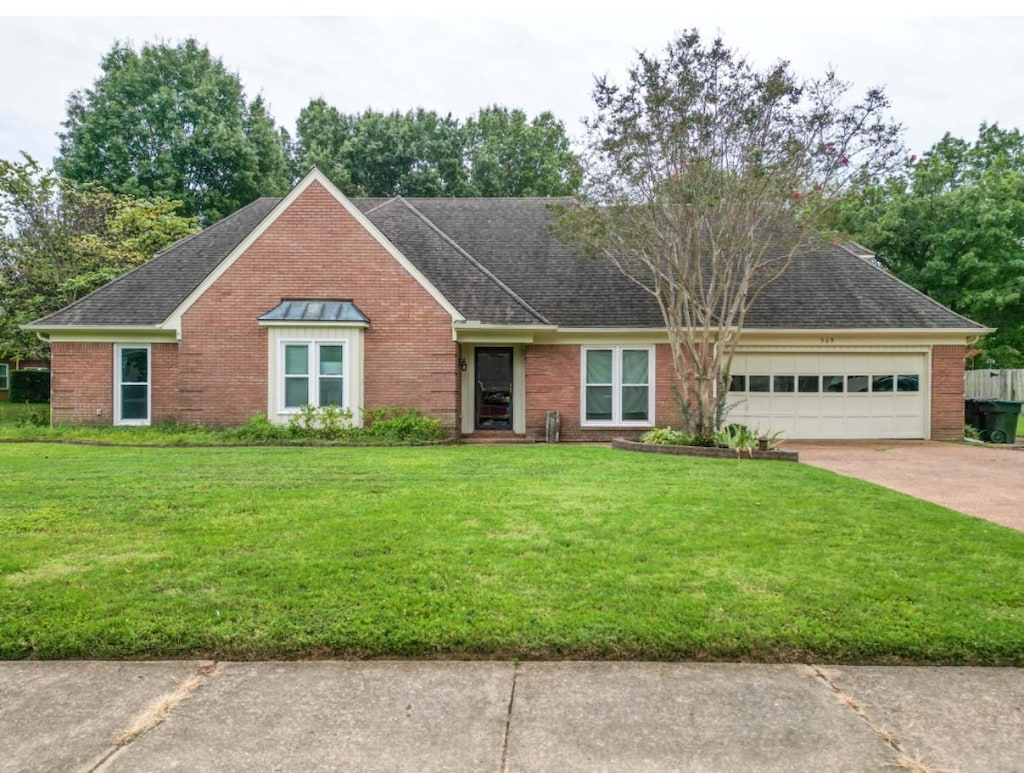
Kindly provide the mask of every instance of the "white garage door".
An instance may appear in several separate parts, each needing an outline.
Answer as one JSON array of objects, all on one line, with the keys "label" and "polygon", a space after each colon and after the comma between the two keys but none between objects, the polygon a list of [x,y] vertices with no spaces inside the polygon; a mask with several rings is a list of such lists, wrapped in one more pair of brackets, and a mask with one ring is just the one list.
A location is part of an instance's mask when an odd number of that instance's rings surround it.
[{"label": "white garage door", "polygon": [[920,353],[856,353],[738,354],[734,357],[726,422],[744,424],[762,431],[781,431],[786,439],[922,438],[926,436],[927,375],[925,355]]}]

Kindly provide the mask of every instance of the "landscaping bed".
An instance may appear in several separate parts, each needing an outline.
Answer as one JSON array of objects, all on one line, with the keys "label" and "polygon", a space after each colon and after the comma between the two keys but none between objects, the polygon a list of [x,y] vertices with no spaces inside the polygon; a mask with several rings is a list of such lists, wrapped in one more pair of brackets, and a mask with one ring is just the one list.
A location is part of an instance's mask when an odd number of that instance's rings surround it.
[{"label": "landscaping bed", "polygon": [[694,446],[690,445],[659,445],[618,438],[613,440],[611,447],[622,450],[673,455],[723,459],[727,458],[787,461],[798,462],[799,458],[798,452],[777,449],[763,450],[755,449],[739,451],[727,448]]}]

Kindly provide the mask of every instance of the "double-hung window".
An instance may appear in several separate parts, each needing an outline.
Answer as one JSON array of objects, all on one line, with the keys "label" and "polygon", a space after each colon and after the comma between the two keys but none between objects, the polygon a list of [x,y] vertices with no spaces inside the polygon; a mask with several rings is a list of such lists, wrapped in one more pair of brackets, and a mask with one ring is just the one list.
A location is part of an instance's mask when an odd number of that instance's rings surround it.
[{"label": "double-hung window", "polygon": [[654,347],[624,346],[603,347],[584,347],[582,351],[581,422],[583,426],[651,426],[654,422],[654,389],[652,379],[654,368]]},{"label": "double-hung window", "polygon": [[5,363],[0,363],[0,391],[7,391],[9,388],[9,366]]},{"label": "double-hung window", "polygon": [[282,343],[283,381],[283,403],[282,408],[284,412],[294,411],[305,405],[320,407],[331,405],[348,407],[346,376],[345,346],[343,342],[287,342]]},{"label": "double-hung window", "polygon": [[114,351],[114,423],[118,425],[148,425],[150,421],[150,346],[145,344],[139,345],[117,344]]}]

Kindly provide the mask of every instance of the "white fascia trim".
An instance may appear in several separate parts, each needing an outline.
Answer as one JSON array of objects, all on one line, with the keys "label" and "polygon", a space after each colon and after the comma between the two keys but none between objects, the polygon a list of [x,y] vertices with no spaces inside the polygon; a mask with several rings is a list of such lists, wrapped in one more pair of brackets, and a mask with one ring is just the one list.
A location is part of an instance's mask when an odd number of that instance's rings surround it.
[{"label": "white fascia trim", "polygon": [[[129,341],[135,343],[173,343],[178,340],[174,331],[155,326],[124,326],[118,327],[104,326],[102,327],[63,327],[35,328],[37,336],[49,343],[81,342],[86,343],[119,343]],[[46,333],[38,332],[42,330],[48,331]]]},{"label": "white fascia trim", "polygon": [[[936,335],[943,336],[954,335],[966,337],[978,336],[995,332],[995,328],[968,329],[964,328],[758,328],[746,326],[741,330],[741,336],[760,335],[890,335],[894,336],[907,335]],[[611,335],[626,334],[666,334],[666,328],[607,327],[556,327],[557,332],[564,334],[607,334]],[[711,331],[718,332],[718,327],[711,327]],[[540,328],[548,331],[552,328]]]},{"label": "white fascia trim", "polygon": [[479,343],[496,341],[500,340],[512,343],[533,343],[536,333],[552,333],[557,332],[559,328],[553,325],[506,325],[486,324],[462,320],[458,320],[452,324],[453,337],[454,341],[466,343]]},{"label": "white fascia trim", "polygon": [[766,335],[877,335],[900,336],[910,335],[917,336],[947,336],[954,335],[967,338],[995,332],[994,328],[971,329],[965,328],[777,328],[758,328],[744,327],[740,336],[757,334]]},{"label": "white fascia trim", "polygon": [[421,272],[346,198],[320,170],[314,167],[239,245],[235,248],[165,320],[161,327],[174,329],[180,337],[182,316],[280,216],[314,183],[319,183],[431,296],[455,321],[464,318],[459,312]]}]

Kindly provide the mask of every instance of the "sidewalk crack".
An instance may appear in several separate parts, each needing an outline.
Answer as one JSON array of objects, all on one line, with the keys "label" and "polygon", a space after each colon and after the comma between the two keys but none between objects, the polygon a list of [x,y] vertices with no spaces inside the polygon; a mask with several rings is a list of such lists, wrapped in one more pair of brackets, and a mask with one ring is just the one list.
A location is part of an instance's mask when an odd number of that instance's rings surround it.
[{"label": "sidewalk crack", "polygon": [[894,766],[911,773],[942,773],[940,770],[931,766],[920,759],[910,756],[902,747],[897,737],[889,730],[875,723],[868,715],[864,709],[835,682],[816,666],[809,666],[813,671],[816,677],[833,692],[840,703],[848,708],[859,718],[893,751],[896,757]]},{"label": "sidewalk crack", "polygon": [[187,677],[172,691],[160,697],[134,719],[131,725],[114,739],[113,746],[96,761],[84,769],[82,773],[100,773],[119,752],[166,721],[175,711],[214,675],[221,670],[222,664],[215,662],[204,662],[196,665],[194,673]]},{"label": "sidewalk crack", "polygon": [[513,713],[516,689],[519,671],[519,664],[517,661],[514,665],[511,688],[507,712],[505,730],[503,739],[501,763],[500,768],[501,773],[506,773],[508,762],[508,753],[510,733]]}]

